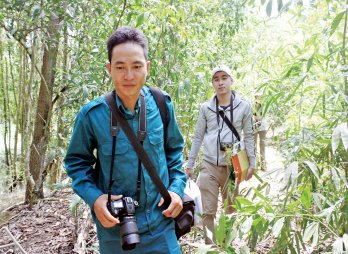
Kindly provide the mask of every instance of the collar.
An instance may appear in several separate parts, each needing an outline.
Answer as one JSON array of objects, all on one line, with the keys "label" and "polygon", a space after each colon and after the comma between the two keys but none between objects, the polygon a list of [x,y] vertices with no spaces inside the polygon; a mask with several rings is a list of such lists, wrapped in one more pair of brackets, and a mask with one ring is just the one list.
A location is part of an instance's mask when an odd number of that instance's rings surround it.
[{"label": "collar", "polygon": [[[121,100],[117,94],[116,92],[116,104],[121,112],[127,117],[125,118],[132,117],[133,117],[133,113],[127,108],[124,106]],[[138,98],[136,103],[135,106],[135,115],[138,114],[140,106],[140,98]],[[141,95],[142,97],[143,93],[141,90]]]},{"label": "collar", "polygon": [[[233,100],[233,109],[235,109],[241,102],[241,98],[236,91],[232,90],[232,96],[234,97]],[[216,112],[216,101],[215,96],[217,94],[214,94],[214,96],[209,100],[208,104],[208,108],[214,112]]]}]

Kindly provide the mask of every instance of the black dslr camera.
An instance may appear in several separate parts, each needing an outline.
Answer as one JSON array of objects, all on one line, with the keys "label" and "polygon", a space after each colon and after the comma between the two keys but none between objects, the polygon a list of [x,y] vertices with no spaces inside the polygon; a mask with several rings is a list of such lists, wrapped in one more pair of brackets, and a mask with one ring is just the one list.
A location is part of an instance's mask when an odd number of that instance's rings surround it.
[{"label": "black dslr camera", "polygon": [[112,216],[120,220],[120,229],[121,245],[123,250],[130,250],[135,248],[136,244],[140,242],[140,239],[138,229],[136,222],[135,212],[135,208],[138,207],[138,202],[134,200],[130,197],[123,197],[123,198],[109,202],[107,202],[107,207]]},{"label": "black dslr camera", "polygon": [[232,143],[226,142],[220,142],[220,150],[222,151],[226,151],[226,149],[231,148],[232,148]]}]

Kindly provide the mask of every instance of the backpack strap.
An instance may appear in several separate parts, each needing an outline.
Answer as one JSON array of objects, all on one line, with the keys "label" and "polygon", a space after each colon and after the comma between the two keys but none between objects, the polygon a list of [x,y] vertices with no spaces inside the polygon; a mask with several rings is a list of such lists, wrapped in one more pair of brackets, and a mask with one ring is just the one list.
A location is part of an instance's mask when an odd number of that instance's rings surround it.
[{"label": "backpack strap", "polygon": [[162,197],[163,197],[164,201],[163,207],[167,208],[171,202],[171,197],[166,187],[159,176],[156,169],[153,164],[137,137],[134,133],[131,127],[127,121],[116,106],[116,95],[115,91],[110,94],[113,96],[113,103],[109,104],[111,107],[111,113],[113,117],[117,120],[117,122],[129,140],[134,150],[137,154],[140,161],[141,161],[155,185]]},{"label": "backpack strap", "polygon": [[161,89],[153,87],[148,86],[152,94],[159,109],[162,121],[164,130],[164,140],[166,140],[166,136],[168,123],[167,118],[167,109],[165,101],[165,97]]},{"label": "backpack strap", "polygon": [[[116,146],[116,137],[120,129],[120,127],[117,122],[117,118],[115,113],[118,109],[116,103],[116,95],[115,90],[104,95],[104,97],[109,107],[110,111],[110,131],[113,138],[112,147],[112,154],[110,170],[110,179],[108,189],[108,205],[111,201],[111,191],[114,180],[112,180],[113,175],[114,165]],[[143,93],[140,96],[141,105],[139,114],[138,127],[138,133],[137,137],[141,145],[143,145],[143,141],[145,140],[147,132],[146,127],[146,104],[145,99]],[[141,180],[141,161],[142,160],[138,159],[138,165],[137,188],[137,201],[140,202]],[[111,210],[113,209],[108,209]]]}]

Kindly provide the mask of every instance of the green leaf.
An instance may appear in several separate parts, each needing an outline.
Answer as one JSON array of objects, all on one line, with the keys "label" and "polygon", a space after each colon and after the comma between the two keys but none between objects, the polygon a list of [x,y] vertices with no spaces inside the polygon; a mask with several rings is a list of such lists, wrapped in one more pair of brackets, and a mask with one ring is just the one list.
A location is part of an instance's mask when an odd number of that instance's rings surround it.
[{"label": "green leaf", "polygon": [[73,216],[74,215],[76,214],[76,210],[78,205],[82,199],[77,195],[75,194],[72,199],[71,201],[70,208],[72,212]]},{"label": "green leaf", "polygon": [[253,202],[245,198],[239,196],[236,200],[239,200],[237,201],[241,204],[248,205],[252,205],[253,203]]},{"label": "green leaf", "polygon": [[313,55],[308,59],[307,64],[307,72],[308,72],[313,64],[314,55]]},{"label": "green leaf", "polygon": [[225,245],[227,246],[231,245],[232,241],[237,237],[238,231],[234,226],[231,231],[230,231],[226,237],[225,241]]},{"label": "green leaf", "polygon": [[334,33],[343,17],[345,13],[345,11],[343,11],[337,15],[334,19],[331,25],[330,32],[330,36]]},{"label": "green leaf", "polygon": [[269,1],[266,7],[266,13],[268,17],[270,17],[272,12],[272,4],[273,0],[269,0]]},{"label": "green leaf", "polygon": [[272,233],[276,239],[278,237],[283,227],[285,219],[285,217],[283,217],[281,218],[277,221],[276,222],[273,226],[272,229]]},{"label": "green leaf", "polygon": [[217,243],[222,244],[224,239],[225,239],[226,227],[226,216],[223,214],[222,214],[219,219],[219,222],[216,228],[215,229],[216,235],[216,239]]},{"label": "green leaf", "polygon": [[137,18],[136,27],[138,27],[142,25],[144,21],[144,13],[140,14]]},{"label": "green leaf", "polygon": [[309,209],[311,205],[311,191],[310,186],[307,185],[303,191],[301,197],[301,201],[303,205],[304,205],[306,209]]}]

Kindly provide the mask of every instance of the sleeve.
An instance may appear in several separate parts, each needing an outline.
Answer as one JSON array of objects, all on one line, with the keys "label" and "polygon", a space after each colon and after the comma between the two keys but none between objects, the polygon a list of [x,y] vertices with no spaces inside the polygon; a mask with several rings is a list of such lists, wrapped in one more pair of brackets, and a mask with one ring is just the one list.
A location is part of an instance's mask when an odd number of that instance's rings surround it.
[{"label": "sleeve", "polygon": [[73,132],[64,162],[65,162],[65,166],[68,176],[72,178],[72,187],[75,193],[78,194],[93,210],[93,204],[98,197],[103,194],[96,184],[96,174],[98,173],[93,166],[97,160],[93,153],[94,149],[97,147],[97,143],[93,133],[89,119],[87,115],[80,111],[77,116],[75,123]]},{"label": "sleeve", "polygon": [[166,138],[165,143],[165,148],[167,164],[169,172],[169,185],[168,190],[177,193],[181,197],[183,197],[184,191],[186,184],[187,178],[185,173],[182,169],[182,153],[184,145],[184,141],[179,129],[176,119],[173,106],[169,96],[165,96],[165,100],[168,111],[167,118],[168,121]]},{"label": "sleeve", "polygon": [[200,108],[199,114],[197,122],[195,126],[195,129],[190,151],[188,163],[187,167],[189,168],[193,168],[197,157],[198,153],[203,141],[206,130],[207,123],[204,112],[204,109],[203,104]]},{"label": "sleeve", "polygon": [[244,142],[249,160],[250,166],[250,167],[255,168],[256,163],[255,154],[254,136],[253,133],[253,127],[252,110],[250,104],[247,104],[247,105],[243,121],[243,126]]}]

